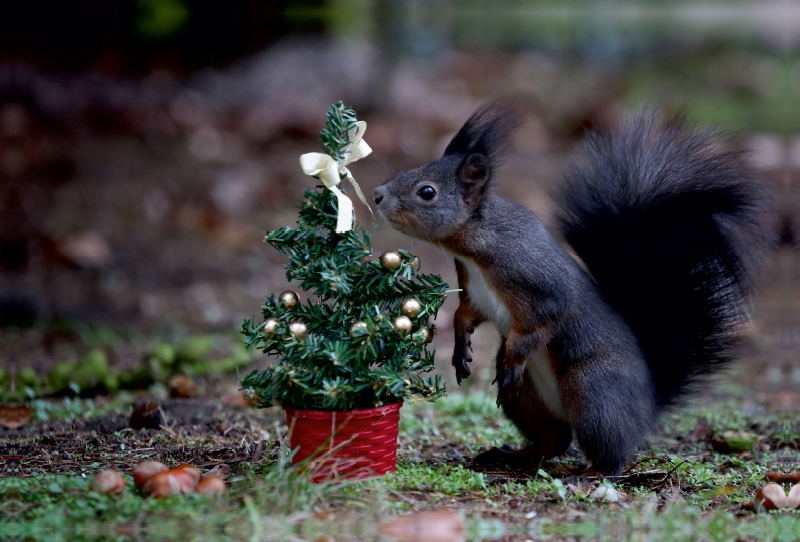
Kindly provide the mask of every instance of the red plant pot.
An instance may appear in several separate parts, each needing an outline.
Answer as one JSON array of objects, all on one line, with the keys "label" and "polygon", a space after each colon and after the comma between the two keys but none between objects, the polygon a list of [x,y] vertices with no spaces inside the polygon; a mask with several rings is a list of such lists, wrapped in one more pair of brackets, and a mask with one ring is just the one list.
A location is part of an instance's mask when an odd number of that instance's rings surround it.
[{"label": "red plant pot", "polygon": [[297,449],[293,459],[294,465],[308,460],[307,467],[312,474],[312,482],[339,479],[360,479],[396,471],[397,440],[399,428],[399,411],[403,401],[385,406],[372,409],[349,411],[327,411],[305,410],[284,406],[290,433],[290,442],[293,450]]}]

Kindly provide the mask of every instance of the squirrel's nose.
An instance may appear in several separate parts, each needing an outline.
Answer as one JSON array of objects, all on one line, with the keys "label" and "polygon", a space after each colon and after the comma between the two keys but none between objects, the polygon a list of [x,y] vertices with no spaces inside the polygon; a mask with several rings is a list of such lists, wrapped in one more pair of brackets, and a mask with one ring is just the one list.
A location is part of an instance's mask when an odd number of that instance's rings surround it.
[{"label": "squirrel's nose", "polygon": [[379,205],[384,198],[383,188],[384,187],[380,186],[376,188],[375,188],[373,192],[373,196],[376,204]]}]

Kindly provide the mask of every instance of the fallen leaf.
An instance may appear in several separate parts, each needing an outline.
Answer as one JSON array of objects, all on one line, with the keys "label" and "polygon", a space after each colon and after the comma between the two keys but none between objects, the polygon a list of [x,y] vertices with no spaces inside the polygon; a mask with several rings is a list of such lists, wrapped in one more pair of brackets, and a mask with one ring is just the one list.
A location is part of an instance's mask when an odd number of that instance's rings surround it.
[{"label": "fallen leaf", "polygon": [[790,473],[770,472],[766,475],[767,479],[778,484],[795,484],[800,483],[800,471],[795,471]]},{"label": "fallen leaf", "polygon": [[726,431],[720,436],[709,437],[708,441],[714,450],[722,453],[745,452],[752,451],[755,447],[758,441],[758,436],[752,433],[741,431]]},{"label": "fallen leaf", "polygon": [[694,430],[687,434],[686,439],[692,441],[698,441],[705,440],[709,438],[713,435],[714,431],[712,426],[706,423],[701,422],[696,426]]},{"label": "fallen leaf", "polygon": [[457,542],[463,540],[464,528],[462,517],[451,510],[436,510],[419,512],[379,525],[378,532],[383,535],[393,537],[402,542]]},{"label": "fallen leaf", "polygon": [[1,425],[9,429],[17,429],[26,425],[31,419],[34,411],[30,407],[22,405],[0,405],[0,425]]},{"label": "fallen leaf", "polygon": [[754,509],[759,510],[792,510],[800,508],[800,485],[795,485],[791,487],[788,496],[780,485],[771,483],[761,488],[757,493],[753,502]]},{"label": "fallen leaf", "polygon": [[585,491],[584,488],[574,484],[569,483],[571,484],[566,484],[565,487],[574,494],[580,496],[585,495]]}]

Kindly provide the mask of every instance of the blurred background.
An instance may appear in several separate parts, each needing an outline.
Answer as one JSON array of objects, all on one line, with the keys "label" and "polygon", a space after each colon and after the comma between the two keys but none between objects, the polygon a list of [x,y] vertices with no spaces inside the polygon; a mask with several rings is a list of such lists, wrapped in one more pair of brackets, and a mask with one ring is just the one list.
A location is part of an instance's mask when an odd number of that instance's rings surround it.
[{"label": "blurred background", "polygon": [[[800,150],[800,8],[794,1],[689,2],[590,0],[565,2],[448,0],[90,0],[78,2],[28,2],[0,24],[0,366],[9,374],[46,375],[59,365],[102,354],[110,366],[133,366],[163,344],[191,350],[194,337],[203,358],[250,360],[241,350],[237,329],[243,319],[259,313],[265,295],[286,289],[282,256],[261,241],[266,231],[294,223],[302,189],[315,183],[298,168],[299,154],[318,150],[317,136],[329,104],[341,99],[370,124],[365,137],[375,152],[350,168],[366,193],[398,171],[436,159],[459,126],[482,100],[509,98],[526,116],[499,182],[499,192],[537,211],[546,222],[550,216],[549,187],[558,182],[585,129],[643,106],[685,107],[694,122],[738,133],[757,167],[777,193],[774,226],[784,243],[770,257],[756,307],[753,346],[741,371],[767,388],[800,382],[800,369],[796,369],[798,289],[795,250]],[[422,271],[440,273],[455,288],[453,262],[440,250],[402,236],[385,225],[373,230],[367,210],[356,200],[358,219],[371,234],[375,253],[403,247],[421,256]],[[454,295],[440,311],[434,347],[451,390],[456,387],[449,365]],[[469,385],[486,387],[497,334],[486,326],[475,338],[477,375]]]}]

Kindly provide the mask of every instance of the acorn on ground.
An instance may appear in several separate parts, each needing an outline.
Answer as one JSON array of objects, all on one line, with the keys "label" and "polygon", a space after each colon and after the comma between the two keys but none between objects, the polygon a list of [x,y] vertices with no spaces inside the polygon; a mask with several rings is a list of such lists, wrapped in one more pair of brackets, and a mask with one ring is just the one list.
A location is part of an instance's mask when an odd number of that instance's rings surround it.
[{"label": "acorn on ground", "polygon": [[192,494],[197,484],[197,482],[193,473],[186,469],[179,468],[169,470],[168,472],[178,480],[180,493],[184,495]]},{"label": "acorn on ground", "polygon": [[[183,493],[182,489],[181,480],[170,471],[165,471],[157,474],[150,479],[145,485],[143,489],[145,493],[154,498],[164,498]],[[191,478],[190,473],[184,473],[184,476]]]},{"label": "acorn on ground", "polygon": [[200,480],[196,487],[196,492],[199,494],[215,496],[224,494],[226,490],[224,480],[217,476],[207,476]]},{"label": "acorn on ground", "polygon": [[195,481],[195,484],[199,482],[202,476],[201,472],[198,468],[191,464],[184,463],[179,465],[171,470],[176,470],[181,469],[185,470],[191,474]]},{"label": "acorn on ground", "polygon": [[125,489],[126,485],[125,480],[119,472],[106,470],[98,473],[92,478],[91,485],[92,489],[97,492],[113,496],[119,496]]},{"label": "acorn on ground", "polygon": [[133,475],[134,483],[137,488],[141,490],[150,479],[157,474],[168,470],[168,468],[162,463],[154,461],[148,461],[139,464],[134,470]]}]

